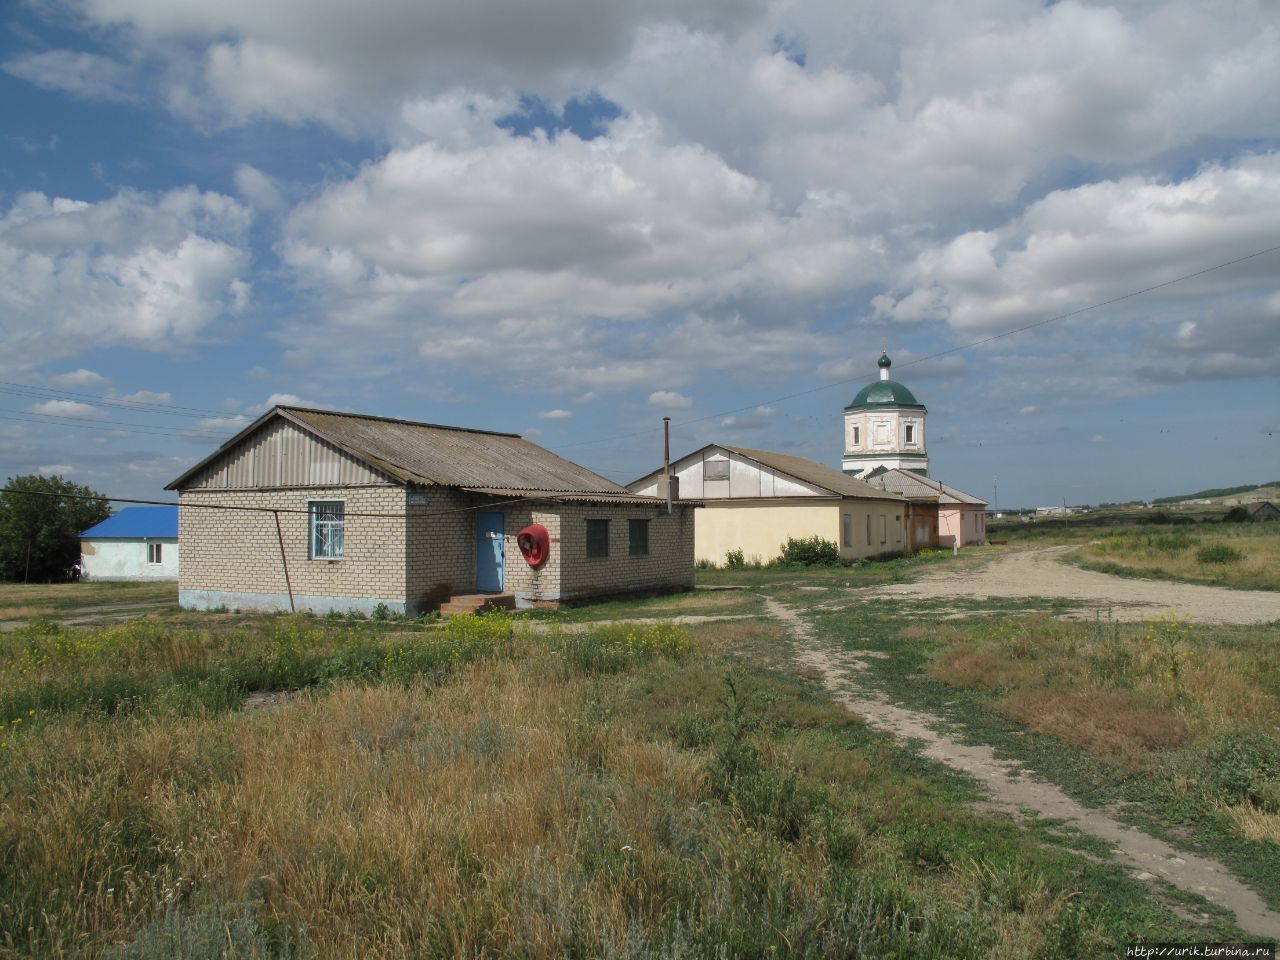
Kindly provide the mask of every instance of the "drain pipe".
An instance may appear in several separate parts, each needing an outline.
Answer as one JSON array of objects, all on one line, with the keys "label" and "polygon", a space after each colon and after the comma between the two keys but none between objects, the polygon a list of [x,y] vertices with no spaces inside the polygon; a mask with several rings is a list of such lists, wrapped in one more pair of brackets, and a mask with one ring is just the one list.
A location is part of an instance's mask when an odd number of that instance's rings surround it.
[{"label": "drain pipe", "polygon": [[664,428],[664,460],[663,475],[666,494],[666,508],[668,516],[673,512],[673,502],[670,469],[670,456],[669,433],[670,416],[663,416]]}]

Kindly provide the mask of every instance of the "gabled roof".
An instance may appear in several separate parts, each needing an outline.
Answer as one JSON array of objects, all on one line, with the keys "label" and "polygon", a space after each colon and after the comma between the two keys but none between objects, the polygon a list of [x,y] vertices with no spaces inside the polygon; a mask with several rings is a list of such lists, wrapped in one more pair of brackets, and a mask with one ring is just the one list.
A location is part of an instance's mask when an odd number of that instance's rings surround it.
[{"label": "gabled roof", "polygon": [[87,529],[79,536],[83,539],[176,539],[178,535],[178,510],[176,506],[132,506],[124,508],[109,518]]},{"label": "gabled roof", "polygon": [[985,501],[943,483],[910,471],[899,469],[889,469],[875,474],[867,482],[884,490],[895,492],[909,499],[935,501],[942,505],[966,504],[986,506]]},{"label": "gabled roof", "polygon": [[[775,471],[824,490],[835,496],[897,501],[901,498],[818,462],[802,457],[717,443],[712,443],[681,458],[674,463],[690,459],[712,449],[724,450],[746,459],[754,461]],[[661,474],[660,468],[632,482],[629,486],[634,487],[642,484]]]},{"label": "gabled roof", "polygon": [[178,490],[205,467],[277,416],[325,441],[396,482],[416,486],[450,486],[479,492],[500,489],[518,497],[559,493],[608,495],[605,499],[637,499],[628,489],[579,465],[566,460],[514,434],[339,412],[276,406],[167,486]]}]

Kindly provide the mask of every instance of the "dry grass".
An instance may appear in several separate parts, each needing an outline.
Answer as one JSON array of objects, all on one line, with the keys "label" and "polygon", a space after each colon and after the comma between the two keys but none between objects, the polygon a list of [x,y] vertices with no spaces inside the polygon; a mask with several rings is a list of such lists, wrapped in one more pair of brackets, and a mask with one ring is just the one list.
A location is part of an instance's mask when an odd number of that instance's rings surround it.
[{"label": "dry grass", "polygon": [[1267,842],[1280,845],[1280,813],[1263,809],[1248,800],[1238,805],[1219,804],[1219,812],[1231,825],[1235,832],[1246,839],[1257,842]]},{"label": "dry grass", "polygon": [[[1280,590],[1280,524],[1246,524],[1242,525],[1204,525],[1169,528],[1161,532],[1142,532],[1113,535],[1081,547],[1072,555],[1087,566],[1138,575],[1259,590]],[[1227,548],[1239,555],[1241,559],[1225,562],[1206,562],[1205,557],[1212,555],[1213,548]]]},{"label": "dry grass", "polygon": [[1035,689],[1012,693],[996,702],[996,709],[1038,733],[1053,736],[1071,745],[1085,748],[1112,764],[1134,770],[1145,768],[1150,764],[1153,752],[1175,748],[1186,742],[1188,734],[1187,723],[1171,711],[1148,708],[1139,695],[1098,689],[1070,692]]},{"label": "dry grass", "polygon": [[992,693],[991,707],[1033,729],[1089,750],[1113,764],[1134,770],[1150,768],[1161,752],[1244,729],[1274,734],[1274,718],[1280,714],[1280,653],[1266,639],[1266,629],[1238,632],[1197,629],[1168,617],[1134,625],[1060,621],[1045,615],[1020,615],[992,621],[959,621],[931,626],[925,634],[940,644],[928,667],[929,675],[948,684]]}]

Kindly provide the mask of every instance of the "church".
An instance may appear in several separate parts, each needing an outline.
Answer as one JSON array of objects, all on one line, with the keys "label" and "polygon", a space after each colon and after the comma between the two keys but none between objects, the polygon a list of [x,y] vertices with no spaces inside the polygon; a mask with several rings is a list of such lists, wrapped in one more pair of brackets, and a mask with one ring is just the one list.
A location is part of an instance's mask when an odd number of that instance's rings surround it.
[{"label": "church", "polygon": [[907,523],[908,549],[915,550],[930,546],[959,546],[985,543],[986,502],[930,477],[926,440],[926,407],[918,401],[910,389],[890,377],[892,362],[885,351],[878,360],[879,379],[865,386],[844,409],[843,471],[880,489],[901,495],[912,505]]},{"label": "church", "polygon": [[730,554],[764,562],[777,557],[785,540],[816,536],[835,543],[843,560],[900,555],[922,549],[981,543],[985,540],[985,502],[930,478],[925,423],[927,411],[907,387],[890,378],[891,359],[885,353],[879,360],[880,378],[862,389],[844,410],[844,440],[841,470],[802,457],[714,442],[672,461],[668,470],[657,469],[627,485],[632,493],[663,498],[669,486],[673,499],[695,502],[695,555],[698,561],[719,564]]}]

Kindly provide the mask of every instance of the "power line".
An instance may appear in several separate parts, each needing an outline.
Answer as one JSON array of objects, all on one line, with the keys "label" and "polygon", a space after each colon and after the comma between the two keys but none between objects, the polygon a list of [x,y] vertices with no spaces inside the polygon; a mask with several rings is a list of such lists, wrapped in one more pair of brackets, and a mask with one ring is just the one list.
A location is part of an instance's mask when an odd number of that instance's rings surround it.
[{"label": "power line", "polygon": [[[909,367],[961,352],[1121,302],[1179,283],[1275,252],[1280,251],[1280,243],[1268,248],[1245,255],[1131,292],[1037,321],[1009,330],[901,363],[899,367]],[[780,403],[862,381],[870,374],[856,376],[766,400],[761,400],[711,414],[670,423],[672,428],[688,426],[746,411],[757,407]],[[613,442],[658,432],[661,427],[649,427],[617,435],[559,445],[562,449]]]},{"label": "power line", "polygon": [[32,423],[44,426],[61,426],[77,428],[105,430],[112,432],[118,431],[165,436],[198,438],[202,440],[225,440],[233,434],[199,427],[186,428],[139,424],[119,421],[103,420],[86,421],[80,418],[51,414],[43,414],[26,411],[16,411],[0,408],[0,419],[10,421]]},{"label": "power line", "polygon": [[8,393],[40,399],[48,399],[87,403],[92,405],[114,407],[155,414],[198,418],[227,416],[226,411],[217,411],[191,407],[157,401],[139,401],[110,397],[102,397],[80,392],[60,390],[0,380],[0,392]]}]

